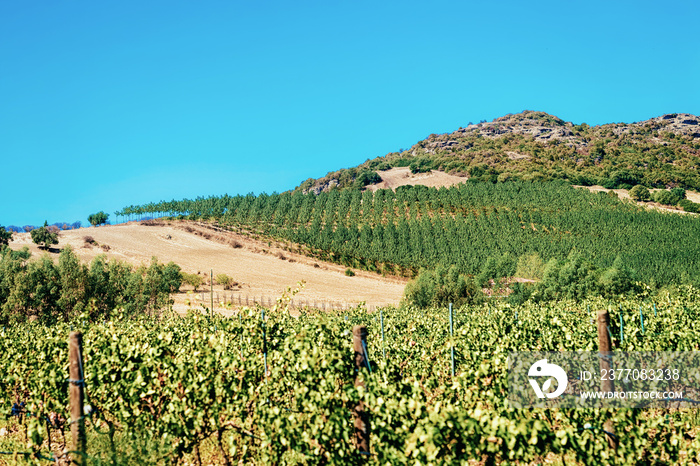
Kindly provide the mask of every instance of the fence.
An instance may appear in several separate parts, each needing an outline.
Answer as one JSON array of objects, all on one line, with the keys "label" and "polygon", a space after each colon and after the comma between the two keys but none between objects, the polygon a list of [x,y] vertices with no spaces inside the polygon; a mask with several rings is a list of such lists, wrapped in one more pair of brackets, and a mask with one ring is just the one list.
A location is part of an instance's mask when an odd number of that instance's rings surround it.
[{"label": "fence", "polygon": [[[228,293],[215,291],[211,292],[202,291],[197,295],[199,300],[202,304],[207,305],[211,303],[213,298],[214,307],[222,303],[235,306],[260,306],[266,308],[270,308],[276,304],[277,298],[269,295],[256,295],[237,293],[232,292]],[[288,306],[293,309],[302,309],[304,308],[326,310],[346,310],[359,306],[360,302],[352,303],[328,300],[323,300],[312,298],[292,298]],[[383,307],[385,305],[369,304],[365,303],[364,306],[368,311],[373,312],[379,307]]]}]

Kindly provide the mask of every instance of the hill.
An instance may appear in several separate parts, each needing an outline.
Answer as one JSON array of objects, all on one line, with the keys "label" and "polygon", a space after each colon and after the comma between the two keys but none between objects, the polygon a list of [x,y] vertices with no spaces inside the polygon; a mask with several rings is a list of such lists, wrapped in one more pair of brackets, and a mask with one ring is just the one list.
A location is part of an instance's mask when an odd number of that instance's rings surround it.
[{"label": "hill", "polygon": [[438,189],[419,185],[377,190],[337,189],[317,194],[298,191],[291,193],[201,198],[126,208],[123,215],[165,213],[173,218],[207,221],[236,233],[263,241],[278,241],[288,250],[314,258],[356,268],[393,275],[414,277],[421,268],[456,267],[457,272],[474,276],[483,272],[490,259],[510,265],[487,272],[512,276],[517,260],[536,254],[540,261],[562,260],[575,250],[598,268],[612,267],[618,257],[644,281],[658,284],[700,282],[700,244],[688,239],[700,236],[700,218],[648,210],[612,195],[575,188],[563,181],[536,182],[514,181],[492,183],[470,179],[465,183]]},{"label": "hill", "polygon": [[597,126],[568,122],[543,112],[525,111],[477,124],[470,124],[451,133],[430,135],[406,150],[390,153],[365,162],[357,167],[334,171],[319,179],[308,179],[296,188],[304,192],[328,191],[333,188],[361,187],[378,182],[383,170],[396,167],[409,167],[415,173],[439,170],[455,176],[466,176],[482,180],[538,180],[563,179],[579,185],[601,185],[609,189],[626,188],[639,184],[652,188],[681,187],[700,191],[700,117],[688,114],[669,114],[632,124],[614,123]]},{"label": "hill", "polygon": [[[294,286],[301,280],[305,280],[306,286],[295,298],[322,306],[355,304],[365,300],[368,306],[397,304],[403,292],[405,281],[358,271],[356,276],[349,277],[344,274],[346,267],[316,261],[261,241],[191,222],[143,222],[60,232],[59,247],[70,246],[85,263],[100,254],[138,266],[149,264],[154,255],[162,262],[172,261],[182,267],[183,272],[201,275],[207,279],[212,268],[215,276],[224,272],[239,283],[233,290],[225,290],[220,286],[215,286],[217,309],[221,300],[230,301],[232,296],[236,305],[239,294],[245,302],[246,296],[259,302],[261,297],[276,299],[289,286]],[[16,234],[9,247],[16,250],[27,245],[36,258],[43,253],[32,243],[28,233]],[[175,309],[182,312],[187,308],[184,301],[189,298],[184,292],[174,296],[176,302]],[[95,241],[91,244],[85,241],[86,235]],[[203,303],[209,305],[208,292]],[[198,307],[201,300],[197,300],[194,307]]]}]

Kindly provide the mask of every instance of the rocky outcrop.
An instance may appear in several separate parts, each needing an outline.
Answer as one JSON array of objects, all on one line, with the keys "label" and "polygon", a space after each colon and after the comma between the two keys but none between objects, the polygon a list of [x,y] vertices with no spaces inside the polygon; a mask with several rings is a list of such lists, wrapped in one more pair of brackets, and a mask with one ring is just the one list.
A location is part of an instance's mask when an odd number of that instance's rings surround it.
[{"label": "rocky outcrop", "polygon": [[651,123],[660,126],[659,131],[664,131],[679,135],[695,138],[700,138],[700,117],[690,114],[668,114],[638,124],[642,125]]},{"label": "rocky outcrop", "polygon": [[[482,137],[497,138],[513,134],[525,135],[543,143],[556,140],[575,148],[580,149],[589,146],[589,139],[583,136],[583,129],[588,125],[575,125],[543,112],[525,111],[518,114],[513,114],[498,118],[492,121],[469,125],[450,134],[430,136],[419,144],[426,152],[433,153],[450,149],[467,149],[471,146],[464,143],[461,138],[473,132],[479,133]],[[693,138],[700,138],[700,117],[690,114],[668,114],[653,119],[631,124],[608,124],[594,127],[591,129],[609,132],[618,137],[628,134],[641,134],[649,131],[666,132]],[[666,144],[659,140],[659,144]]]},{"label": "rocky outcrop", "polygon": [[327,192],[331,190],[331,189],[339,184],[338,180],[334,179],[331,179],[326,181],[322,181],[309,188],[303,190],[301,191],[305,194],[312,192],[317,195],[322,192]]}]

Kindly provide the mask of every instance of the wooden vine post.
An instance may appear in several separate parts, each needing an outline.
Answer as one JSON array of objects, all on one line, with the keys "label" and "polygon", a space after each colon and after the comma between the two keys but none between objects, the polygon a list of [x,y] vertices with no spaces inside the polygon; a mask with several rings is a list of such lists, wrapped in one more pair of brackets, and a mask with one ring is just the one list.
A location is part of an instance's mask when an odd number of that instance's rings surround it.
[{"label": "wooden vine post", "polygon": [[87,451],[84,414],[84,376],[82,362],[82,334],[79,332],[70,332],[69,339],[69,399],[71,414],[71,431],[74,451],[82,453],[75,456],[73,460],[77,464],[82,465],[86,464],[85,455]]},{"label": "wooden vine post", "polygon": [[[609,372],[612,367],[612,344],[609,330],[610,318],[608,310],[598,311],[597,322],[597,327],[599,346],[599,353],[600,367],[601,371]],[[613,421],[611,419],[604,422],[604,429],[607,433],[605,435],[607,439],[608,443],[611,448],[617,449],[618,443],[617,437],[615,437]],[[601,381],[601,391],[606,392],[614,392],[614,382],[608,378]]]},{"label": "wooden vine post", "polygon": [[[355,441],[357,450],[359,454],[369,457],[370,453],[370,423],[369,414],[365,409],[363,401],[359,401],[353,410],[355,433]],[[364,384],[359,376],[361,370],[367,366],[367,361],[365,355],[367,332],[366,326],[357,325],[353,327],[353,339],[354,359],[356,371],[355,386],[364,386]]]}]

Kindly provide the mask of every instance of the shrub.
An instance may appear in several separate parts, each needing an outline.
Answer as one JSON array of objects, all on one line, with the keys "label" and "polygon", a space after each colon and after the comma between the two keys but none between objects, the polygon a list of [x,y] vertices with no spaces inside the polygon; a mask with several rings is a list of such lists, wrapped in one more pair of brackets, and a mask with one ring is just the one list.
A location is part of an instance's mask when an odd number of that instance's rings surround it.
[{"label": "shrub", "polygon": [[223,286],[225,290],[229,290],[236,286],[238,283],[233,280],[233,278],[225,274],[217,274],[215,278],[216,283]]},{"label": "shrub", "polygon": [[58,233],[54,231],[50,231],[46,221],[44,226],[40,228],[31,230],[30,233],[33,242],[41,248],[48,250],[52,244],[53,245],[58,244]]},{"label": "shrub", "polygon": [[450,303],[459,306],[465,304],[475,304],[483,301],[483,294],[474,281],[463,275],[459,274],[457,268],[453,266],[447,269],[439,265],[434,271],[426,270],[421,270],[416,278],[407,284],[404,293],[404,302],[420,308],[426,308],[432,306],[445,306]]},{"label": "shrub", "polygon": [[382,179],[376,171],[365,170],[359,174],[356,178],[353,185],[357,188],[361,188],[371,184],[376,184],[382,181]]},{"label": "shrub", "polygon": [[678,204],[684,211],[694,213],[700,213],[700,204],[691,201],[687,199],[682,199]]},{"label": "shrub", "polygon": [[[91,321],[104,318],[120,308],[128,315],[136,312],[160,309],[169,303],[169,294],[179,287],[181,279],[178,266],[172,263],[163,265],[154,260],[149,268],[143,267],[135,270],[127,263],[107,260],[104,255],[97,256],[88,267],[82,265],[70,247],[64,247],[60,254],[57,265],[47,254],[35,261],[28,261],[28,251],[24,251],[0,254],[0,325],[24,321],[33,316],[46,323],[69,320],[84,312]],[[6,280],[11,276],[13,281]]]},{"label": "shrub", "polygon": [[476,282],[483,287],[492,279],[496,282],[503,278],[512,276],[516,270],[516,261],[510,254],[506,253],[498,257],[491,256],[487,259],[476,278]]},{"label": "shrub", "polygon": [[543,275],[545,266],[544,262],[537,253],[531,253],[519,257],[516,268],[515,275],[517,277],[529,279],[541,279]]},{"label": "shrub", "polygon": [[8,242],[12,240],[12,235],[13,235],[11,231],[6,231],[5,227],[0,227],[0,246],[4,245],[8,245],[10,243]]},{"label": "shrub", "polygon": [[661,190],[653,193],[651,198],[656,202],[660,204],[667,205],[674,205],[680,200],[669,191],[665,190]]},{"label": "shrub", "polygon": [[345,275],[350,277],[355,276],[355,272],[352,269],[348,268],[345,271]]},{"label": "shrub", "polygon": [[625,265],[619,255],[611,267],[602,271],[597,270],[595,266],[585,260],[579,252],[572,251],[564,262],[553,259],[547,263],[542,281],[538,283],[532,296],[535,301],[562,299],[570,299],[579,301],[591,296],[602,296],[610,298],[636,290],[635,273]]},{"label": "shrub", "polygon": [[193,287],[194,291],[197,291],[199,287],[203,284],[204,280],[200,275],[196,274],[182,273],[182,282]]},{"label": "shrub", "polygon": [[631,198],[636,201],[649,201],[651,197],[649,190],[645,187],[641,185],[636,185],[628,192]]},{"label": "shrub", "polygon": [[414,174],[428,172],[430,172],[433,167],[433,163],[431,159],[424,157],[420,157],[410,163],[409,167],[411,172]]},{"label": "shrub", "polygon": [[671,194],[678,200],[673,204],[677,204],[682,200],[686,198],[686,193],[685,189],[678,187],[671,189]]}]

